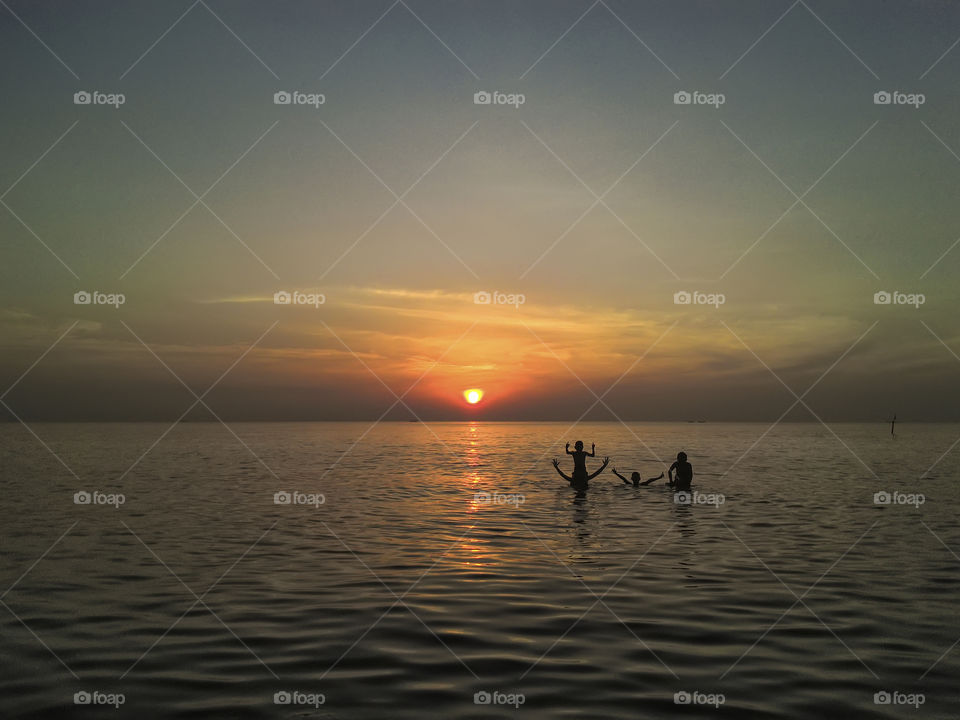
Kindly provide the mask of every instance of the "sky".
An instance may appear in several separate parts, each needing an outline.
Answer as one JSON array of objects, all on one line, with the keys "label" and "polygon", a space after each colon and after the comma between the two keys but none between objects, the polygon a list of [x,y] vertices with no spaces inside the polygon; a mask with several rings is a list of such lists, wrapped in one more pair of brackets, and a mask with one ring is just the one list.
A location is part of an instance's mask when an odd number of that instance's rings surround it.
[{"label": "sky", "polygon": [[[713,2],[365,0],[361,2],[7,2],[0,9],[0,143],[4,160],[0,169],[0,416],[25,420],[234,420],[777,420],[960,420],[959,246],[960,116],[960,6],[951,2]],[[461,393],[483,388],[483,401],[468,407]],[[292,93],[303,102],[276,104],[275,93]],[[477,104],[475,93],[497,93],[498,102]],[[307,302],[276,304],[278,291]]]}]

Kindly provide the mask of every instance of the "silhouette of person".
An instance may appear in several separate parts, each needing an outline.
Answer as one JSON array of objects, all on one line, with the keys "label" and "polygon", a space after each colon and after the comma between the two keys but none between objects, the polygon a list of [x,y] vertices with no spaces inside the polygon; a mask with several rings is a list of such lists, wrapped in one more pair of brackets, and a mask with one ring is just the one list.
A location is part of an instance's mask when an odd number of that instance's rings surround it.
[{"label": "silhouette of person", "polygon": [[595,473],[588,474],[586,468],[586,457],[595,457],[595,443],[591,447],[591,452],[588,453],[583,450],[583,444],[580,440],[575,443],[575,451],[571,452],[569,443],[566,444],[566,453],[573,456],[574,462],[574,469],[572,477],[565,474],[559,467],[559,461],[554,459],[553,464],[558,473],[572,485],[576,489],[581,491],[586,489],[589,481],[599,475],[606,467],[609,462],[609,458],[604,458],[602,465]]},{"label": "silhouette of person", "polygon": [[[672,464],[668,470],[669,485],[678,491],[683,492],[690,492],[693,476],[693,470],[692,465],[688,462],[686,453],[681,451],[677,455],[677,460]],[[676,479],[674,479],[674,472],[676,472]]]},{"label": "silhouette of person", "polygon": [[660,475],[641,482],[642,478],[639,472],[635,471],[631,472],[631,480],[629,480],[618,472],[616,468],[612,468],[612,472],[624,482],[624,483],[629,485],[632,480],[633,487],[637,487],[641,485],[646,486],[664,477],[664,473],[662,471]]}]

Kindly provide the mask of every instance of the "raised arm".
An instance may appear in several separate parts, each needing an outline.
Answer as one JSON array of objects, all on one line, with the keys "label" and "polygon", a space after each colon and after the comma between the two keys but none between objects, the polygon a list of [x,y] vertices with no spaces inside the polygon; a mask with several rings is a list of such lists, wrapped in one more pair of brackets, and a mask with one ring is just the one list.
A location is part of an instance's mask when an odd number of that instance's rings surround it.
[{"label": "raised arm", "polygon": [[591,443],[591,451],[590,453],[586,453],[588,456],[593,457],[595,456],[595,443]]},{"label": "raised arm", "polygon": [[611,472],[614,474],[619,478],[625,483],[629,484],[629,483],[628,479],[621,474],[615,469],[617,468],[612,468]]},{"label": "raised arm", "polygon": [[587,476],[587,479],[590,480],[594,478],[600,474],[606,467],[609,462],[609,457],[604,458],[603,462],[599,469],[593,473]]},{"label": "raised arm", "polygon": [[565,450],[566,454],[570,455],[574,454],[570,451],[570,445],[569,441],[566,445]]},{"label": "raised arm", "polygon": [[648,485],[654,482],[663,478],[665,473],[661,472],[662,473],[658,476],[653,478],[651,478],[641,483],[641,485]]},{"label": "raised arm", "polygon": [[569,482],[572,482],[572,477],[566,475],[559,467],[559,463],[555,458],[553,461],[553,465],[558,473],[566,480]]}]

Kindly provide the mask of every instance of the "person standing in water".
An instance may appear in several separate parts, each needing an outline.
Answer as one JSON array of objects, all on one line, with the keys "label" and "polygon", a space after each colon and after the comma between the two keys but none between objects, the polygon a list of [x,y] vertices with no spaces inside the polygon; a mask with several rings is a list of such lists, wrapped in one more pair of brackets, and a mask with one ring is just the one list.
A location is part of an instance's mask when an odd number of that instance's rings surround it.
[{"label": "person standing in water", "polygon": [[588,474],[586,468],[586,457],[595,457],[595,444],[591,444],[591,451],[588,453],[583,450],[584,445],[582,441],[575,442],[575,450],[571,452],[569,443],[566,444],[566,453],[573,456],[574,462],[574,469],[572,477],[567,475],[560,470],[558,461],[554,459],[553,464],[558,473],[572,485],[575,489],[582,490],[586,488],[589,480],[599,475],[605,468],[609,462],[609,458],[604,458],[602,465],[596,472]]},{"label": "person standing in water", "polygon": [[[681,451],[677,455],[677,460],[672,464],[668,470],[668,477],[669,485],[679,492],[689,492],[691,488],[693,473],[692,465],[688,462],[686,453]],[[674,479],[674,472],[676,472],[676,479]]]},{"label": "person standing in water", "polygon": [[618,472],[616,468],[612,468],[612,472],[624,482],[624,483],[629,485],[632,480],[633,487],[637,487],[642,485],[646,486],[664,477],[663,471],[659,476],[650,478],[643,482],[639,472],[635,471],[631,472],[631,480],[629,480],[623,475]]}]

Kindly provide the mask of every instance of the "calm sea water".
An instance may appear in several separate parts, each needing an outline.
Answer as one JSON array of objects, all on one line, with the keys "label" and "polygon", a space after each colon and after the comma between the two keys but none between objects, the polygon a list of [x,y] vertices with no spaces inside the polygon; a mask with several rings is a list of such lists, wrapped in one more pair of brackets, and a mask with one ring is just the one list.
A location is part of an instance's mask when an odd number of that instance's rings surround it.
[{"label": "calm sea water", "polygon": [[[0,713],[5,717],[439,718],[876,717],[958,717],[960,562],[960,445],[921,477],[960,435],[960,425],[902,425],[895,440],[883,425],[836,424],[833,434],[818,424],[782,424],[749,449],[768,427],[758,424],[582,424],[571,433],[564,424],[383,423],[368,431],[367,424],[232,424],[180,424],[154,446],[165,424],[33,425],[59,460],[20,424],[0,426],[3,520],[0,550]],[[578,499],[549,464],[574,439],[597,443],[597,456],[610,455],[618,469],[656,475],[680,448],[689,454],[702,504],[679,505],[661,483],[635,490],[606,472]],[[74,694],[84,692],[96,702],[124,699],[120,708],[74,705]],[[875,504],[875,492],[901,492],[900,503]],[[297,493],[302,503],[276,504],[277,492]],[[80,491],[104,493],[88,505],[74,502]],[[475,693],[489,693],[494,703],[475,704]],[[691,704],[676,704],[675,693],[690,693]],[[893,702],[877,705],[874,694],[887,692]]]}]

